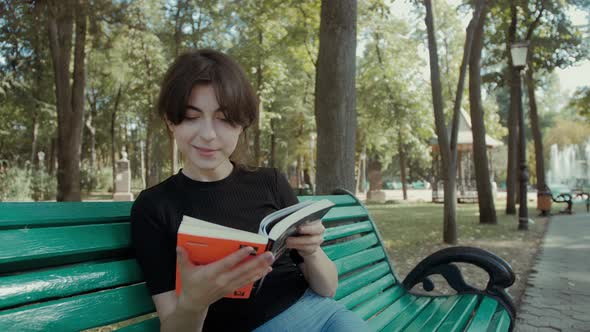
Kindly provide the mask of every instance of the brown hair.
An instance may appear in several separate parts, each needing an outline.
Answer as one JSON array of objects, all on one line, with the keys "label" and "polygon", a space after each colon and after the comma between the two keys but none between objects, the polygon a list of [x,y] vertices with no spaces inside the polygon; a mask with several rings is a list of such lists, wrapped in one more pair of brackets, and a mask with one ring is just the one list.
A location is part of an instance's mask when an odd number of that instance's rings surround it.
[{"label": "brown hair", "polygon": [[199,85],[212,85],[216,95],[218,103],[227,120],[233,125],[240,125],[245,130],[241,133],[237,148],[229,159],[238,164],[243,164],[247,146],[245,140],[246,130],[258,117],[258,99],[242,68],[228,56],[218,51],[210,49],[199,49],[186,52],[177,57],[164,76],[157,104],[157,109],[160,116],[176,125],[182,122],[186,115],[188,99],[194,86]]}]

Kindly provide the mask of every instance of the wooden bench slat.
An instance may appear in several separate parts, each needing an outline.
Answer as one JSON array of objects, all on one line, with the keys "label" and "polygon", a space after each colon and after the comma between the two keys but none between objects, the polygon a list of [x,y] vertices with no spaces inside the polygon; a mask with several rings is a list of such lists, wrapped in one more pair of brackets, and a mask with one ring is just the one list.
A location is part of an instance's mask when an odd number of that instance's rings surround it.
[{"label": "wooden bench slat", "polygon": [[374,232],[361,237],[344,242],[325,246],[322,248],[326,254],[331,260],[335,260],[343,257],[348,256],[366,249],[378,244],[378,240]]},{"label": "wooden bench slat", "polygon": [[68,225],[79,225],[93,223],[119,222],[129,219],[131,207],[133,202],[16,202],[12,203],[0,203],[0,229],[8,229],[30,227]]},{"label": "wooden bench slat", "polygon": [[366,232],[370,232],[373,231],[373,227],[370,221],[364,221],[355,223],[327,228],[324,234],[324,241],[328,241],[337,239],[349,236]]},{"label": "wooden bench slat", "polygon": [[502,310],[495,313],[494,318],[493,317],[491,324],[490,323],[491,328],[488,328],[488,332],[504,332],[509,331],[510,325],[510,317],[506,310]]},{"label": "wooden bench slat", "polygon": [[152,312],[155,310],[151,297],[144,283],[130,286],[62,299],[3,311],[0,312],[0,331],[76,331],[111,324]]},{"label": "wooden bench slat", "polygon": [[402,331],[431,301],[435,298],[431,297],[414,297],[407,307],[394,318],[388,324],[382,331],[395,332]]},{"label": "wooden bench slat", "polygon": [[368,215],[367,211],[361,206],[346,206],[344,207],[333,207],[322,219],[323,222],[330,222],[350,220],[361,219],[367,219]]},{"label": "wooden bench slat", "polygon": [[[441,297],[436,299],[407,327],[408,331],[436,331],[445,319],[450,313],[455,305],[460,301],[461,295],[457,295],[455,296]],[[438,299],[442,299],[442,303],[438,303]],[[433,307],[436,302],[437,307],[433,309]]]},{"label": "wooden bench slat", "polygon": [[392,303],[399,299],[407,293],[401,286],[396,286],[385,291],[376,296],[371,300],[364,303],[352,309],[355,312],[365,320],[371,317],[378,312]]},{"label": "wooden bench slat", "polygon": [[338,271],[338,275],[340,276],[345,274],[360,267],[368,265],[384,258],[385,256],[383,249],[380,247],[369,249],[364,251],[336,260],[334,262]]},{"label": "wooden bench slat", "polygon": [[391,271],[387,262],[381,262],[364,270],[353,275],[342,278],[339,282],[338,288],[336,294],[334,298],[338,300],[350,294],[368,284],[378,279]]},{"label": "wooden bench slat", "polygon": [[441,325],[439,329],[441,331],[447,331],[452,332],[459,331],[463,331],[469,320],[480,298],[476,295],[462,295],[458,303],[454,306],[452,310],[447,316],[445,320]]},{"label": "wooden bench slat", "polygon": [[497,303],[494,299],[488,297],[484,297],[480,304],[466,331],[469,332],[483,331],[487,331],[493,316],[496,313]]},{"label": "wooden bench slat", "polygon": [[17,229],[2,231],[2,241],[0,241],[0,273],[37,267],[76,262],[82,259],[88,260],[106,257],[113,253],[130,247],[130,230],[129,223],[119,223],[117,224],[104,224],[62,227],[35,228],[29,229]]},{"label": "wooden bench slat", "polygon": [[347,195],[319,195],[317,196],[298,196],[298,198],[300,202],[305,201],[312,200],[316,201],[324,199],[327,199],[334,203],[337,206],[343,206],[358,205],[358,202],[356,201],[354,197]]},{"label": "wooden bench slat", "polygon": [[154,317],[156,318],[151,318],[141,322],[124,327],[115,331],[119,332],[159,332],[160,330],[160,321],[158,317]]},{"label": "wooden bench slat", "polygon": [[395,284],[395,280],[391,274],[384,276],[380,279],[361,289],[356,291],[338,301],[349,309],[350,309],[372,298],[383,291],[385,289]]},{"label": "wooden bench slat", "polygon": [[369,320],[369,325],[373,331],[380,331],[384,329],[387,325],[413,302],[417,297],[406,292],[403,296],[399,298],[377,315],[373,317]]},{"label": "wooden bench slat", "polygon": [[64,297],[100,289],[112,288],[121,285],[137,283],[143,280],[140,268],[134,258],[120,261],[85,263],[7,276],[0,278],[0,308],[4,308],[39,301],[50,298]]}]

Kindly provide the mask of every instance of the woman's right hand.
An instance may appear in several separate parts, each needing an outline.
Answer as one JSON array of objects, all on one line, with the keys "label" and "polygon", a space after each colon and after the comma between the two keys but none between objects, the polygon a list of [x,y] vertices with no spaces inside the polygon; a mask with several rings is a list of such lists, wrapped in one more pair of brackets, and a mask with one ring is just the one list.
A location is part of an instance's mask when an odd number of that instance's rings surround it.
[{"label": "woman's right hand", "polygon": [[241,287],[262,278],[272,270],[271,266],[274,260],[274,258],[271,252],[266,252],[251,259],[237,266],[236,265],[242,261],[252,253],[254,249],[250,247],[245,247],[218,261],[205,265],[196,265],[191,262],[187,251],[181,247],[177,247],[177,259],[179,266],[182,283],[182,290],[177,305],[181,306],[184,310],[200,312],[206,311],[210,305],[228,294]]}]

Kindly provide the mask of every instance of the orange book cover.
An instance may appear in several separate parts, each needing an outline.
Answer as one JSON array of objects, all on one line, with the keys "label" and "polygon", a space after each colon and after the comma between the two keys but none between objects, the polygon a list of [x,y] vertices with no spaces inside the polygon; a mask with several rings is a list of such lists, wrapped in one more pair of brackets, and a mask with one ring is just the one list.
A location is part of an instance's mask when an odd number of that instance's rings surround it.
[{"label": "orange book cover", "polygon": [[[255,248],[255,252],[237,265],[251,258],[268,250],[274,254],[275,259],[281,256],[286,250],[286,238],[298,235],[297,227],[308,222],[320,220],[334,204],[326,199],[315,202],[309,201],[303,202],[275,211],[261,220],[258,233],[250,232],[220,225],[184,215],[178,231],[177,245],[186,249],[192,262],[199,265],[206,265],[221,259],[235,252],[246,245]],[[236,290],[224,297],[231,298],[250,298],[255,282]],[[176,272],[176,294],[179,295],[182,287],[178,266]],[[263,282],[259,281],[258,288]]]},{"label": "orange book cover", "polygon": [[[189,254],[190,259],[194,264],[201,265],[205,265],[214,262],[231,254],[237,251],[244,246],[254,247],[255,251],[252,255],[245,259],[242,263],[253,257],[266,251],[267,245],[259,242],[249,242],[232,239],[226,239],[186,234],[179,233],[177,245],[186,249]],[[240,298],[245,299],[250,297],[254,284],[253,283],[235,290],[234,292],[225,296],[227,298]],[[176,294],[179,295],[182,287],[179,269],[177,264],[176,273]]]}]

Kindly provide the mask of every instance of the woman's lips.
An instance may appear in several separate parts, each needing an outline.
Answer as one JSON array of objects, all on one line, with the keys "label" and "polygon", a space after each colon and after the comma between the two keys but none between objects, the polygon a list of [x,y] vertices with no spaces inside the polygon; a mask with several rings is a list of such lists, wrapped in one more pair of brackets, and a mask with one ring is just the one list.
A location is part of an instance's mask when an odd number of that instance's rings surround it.
[{"label": "woman's lips", "polygon": [[210,157],[214,155],[217,150],[215,149],[211,149],[199,147],[193,146],[198,152],[201,156],[208,157]]}]

